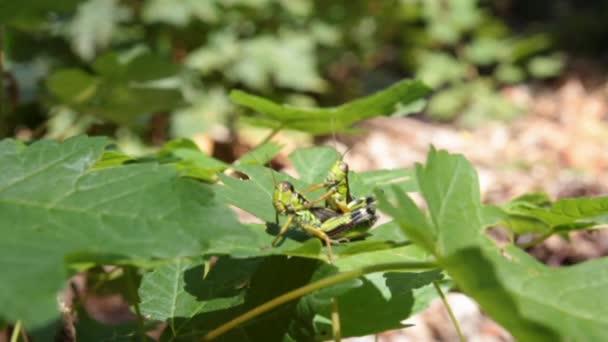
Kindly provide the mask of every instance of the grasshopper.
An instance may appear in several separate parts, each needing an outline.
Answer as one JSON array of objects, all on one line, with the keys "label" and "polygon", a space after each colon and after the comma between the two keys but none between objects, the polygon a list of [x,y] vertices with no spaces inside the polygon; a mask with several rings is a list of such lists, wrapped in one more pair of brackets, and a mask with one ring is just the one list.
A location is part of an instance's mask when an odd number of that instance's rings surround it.
[{"label": "grasshopper", "polygon": [[272,243],[274,247],[281,237],[282,237],[293,222],[306,231],[324,241],[328,250],[328,258],[332,263],[333,257],[331,245],[346,241],[356,236],[360,236],[374,224],[377,218],[374,206],[363,206],[346,213],[341,213],[325,208],[312,206],[310,201],[301,194],[295,190],[291,183],[285,181],[276,184],[273,195],[273,205],[278,215],[287,215],[287,220],[280,229],[278,234]]},{"label": "grasshopper", "polygon": [[311,206],[320,201],[325,200],[326,207],[337,212],[347,213],[360,208],[369,207],[375,208],[375,196],[360,197],[354,200],[351,195],[348,176],[349,168],[347,164],[340,157],[331,168],[326,178],[322,184],[314,185],[308,188],[307,191],[313,191],[324,187],[328,191],[319,198],[311,202]]}]

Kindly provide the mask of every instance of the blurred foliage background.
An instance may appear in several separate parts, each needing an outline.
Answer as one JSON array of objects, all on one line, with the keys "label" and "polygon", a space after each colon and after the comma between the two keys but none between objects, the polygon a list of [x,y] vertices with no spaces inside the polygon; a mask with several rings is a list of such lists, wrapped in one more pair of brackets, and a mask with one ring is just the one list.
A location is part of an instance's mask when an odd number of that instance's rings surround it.
[{"label": "blurred foliage background", "polygon": [[[600,60],[608,55],[604,42],[608,36],[608,5],[605,1],[547,0],[534,1],[510,0],[483,1],[479,0],[339,0],[335,1],[277,0],[65,0],[0,1],[4,77],[2,86],[0,134],[28,139],[41,137],[62,138],[81,133],[113,135],[124,150],[136,154],[173,138],[206,135],[217,141],[228,141],[243,129],[238,117],[240,111],[227,97],[231,89],[238,88],[289,104],[332,106],[387,86],[404,77],[418,77],[435,89],[422,114],[428,119],[453,121],[462,125],[475,125],[489,119],[509,119],[526,111],[503,99],[499,91],[503,86],[523,82],[550,80],[558,76],[573,58],[586,55]],[[402,114],[421,110],[417,108],[396,112]]]}]

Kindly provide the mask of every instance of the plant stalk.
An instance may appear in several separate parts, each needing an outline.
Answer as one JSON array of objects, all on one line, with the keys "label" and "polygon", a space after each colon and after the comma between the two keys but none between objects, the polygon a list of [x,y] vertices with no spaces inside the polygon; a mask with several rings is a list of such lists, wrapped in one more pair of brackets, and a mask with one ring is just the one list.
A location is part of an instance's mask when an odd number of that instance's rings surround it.
[{"label": "plant stalk", "polygon": [[21,330],[21,322],[22,321],[18,320],[13,328],[11,335],[10,342],[18,342],[18,340]]},{"label": "plant stalk", "polygon": [[332,312],[331,316],[332,322],[333,337],[335,342],[340,342],[341,340],[341,326],[340,321],[339,308],[338,299],[334,297],[333,299],[332,297]]},{"label": "plant stalk", "polygon": [[254,149],[268,142],[282,129],[284,125],[282,124],[280,124],[280,125],[272,129],[270,133],[259,143],[254,148]]},{"label": "plant stalk", "polygon": [[8,121],[8,108],[6,92],[4,81],[5,77],[4,76],[4,25],[0,24],[0,138],[5,137],[8,133]]},{"label": "plant stalk", "polygon": [[290,301],[294,300],[318,290],[335,285],[339,283],[358,278],[366,274],[393,270],[398,271],[428,269],[432,269],[437,268],[437,264],[433,262],[397,262],[393,263],[384,263],[365,267],[337,274],[306,285],[286,293],[271,300],[237,317],[206,334],[201,341],[210,341],[254,318]]},{"label": "plant stalk", "polygon": [[139,303],[137,299],[137,287],[135,283],[135,278],[133,269],[130,267],[124,267],[123,269],[125,273],[128,290],[130,295],[134,300],[133,306],[136,314],[137,328],[139,337],[142,342],[146,342],[146,337],[144,325],[144,320],[140,310]]},{"label": "plant stalk", "polygon": [[459,341],[462,342],[466,342],[466,340],[462,332],[458,322],[452,309],[446,297],[438,283],[435,281],[433,281],[433,285],[438,293],[446,309],[459,337]]}]

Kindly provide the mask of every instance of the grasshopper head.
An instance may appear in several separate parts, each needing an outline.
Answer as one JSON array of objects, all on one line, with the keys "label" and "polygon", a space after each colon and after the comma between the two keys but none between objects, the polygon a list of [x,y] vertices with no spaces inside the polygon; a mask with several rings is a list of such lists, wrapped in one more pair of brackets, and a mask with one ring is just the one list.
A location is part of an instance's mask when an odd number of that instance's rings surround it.
[{"label": "grasshopper head", "polygon": [[286,181],[278,183],[275,187],[273,195],[273,204],[278,213],[282,213],[286,212],[291,203],[294,192],[294,188],[292,184]]},{"label": "grasshopper head", "polygon": [[346,164],[342,159],[338,159],[335,163],[330,170],[328,175],[325,181],[325,185],[334,186],[342,182],[346,181],[349,170],[348,164]]}]

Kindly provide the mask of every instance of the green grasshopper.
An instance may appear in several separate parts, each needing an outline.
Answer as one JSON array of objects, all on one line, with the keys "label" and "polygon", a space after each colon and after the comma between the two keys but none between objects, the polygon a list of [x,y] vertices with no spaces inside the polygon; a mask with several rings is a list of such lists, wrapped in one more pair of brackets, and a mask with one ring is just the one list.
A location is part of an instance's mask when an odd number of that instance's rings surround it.
[{"label": "green grasshopper", "polygon": [[371,227],[377,219],[374,205],[364,206],[354,209],[347,213],[341,213],[325,208],[312,206],[310,201],[301,194],[295,190],[291,183],[285,181],[276,184],[273,195],[273,205],[278,215],[287,215],[287,220],[280,229],[278,234],[272,243],[273,247],[285,233],[293,222],[306,231],[324,241],[328,250],[328,257],[331,263],[333,260],[333,255],[331,245],[339,243],[361,235]]},{"label": "green grasshopper", "polygon": [[324,187],[328,191],[319,198],[310,203],[311,206],[320,201],[325,200],[325,206],[334,211],[343,213],[347,213],[360,208],[372,206],[375,208],[375,196],[362,197],[354,200],[351,195],[348,176],[349,168],[347,164],[340,157],[331,168],[326,178],[323,183],[309,187],[306,191],[313,191]]}]

